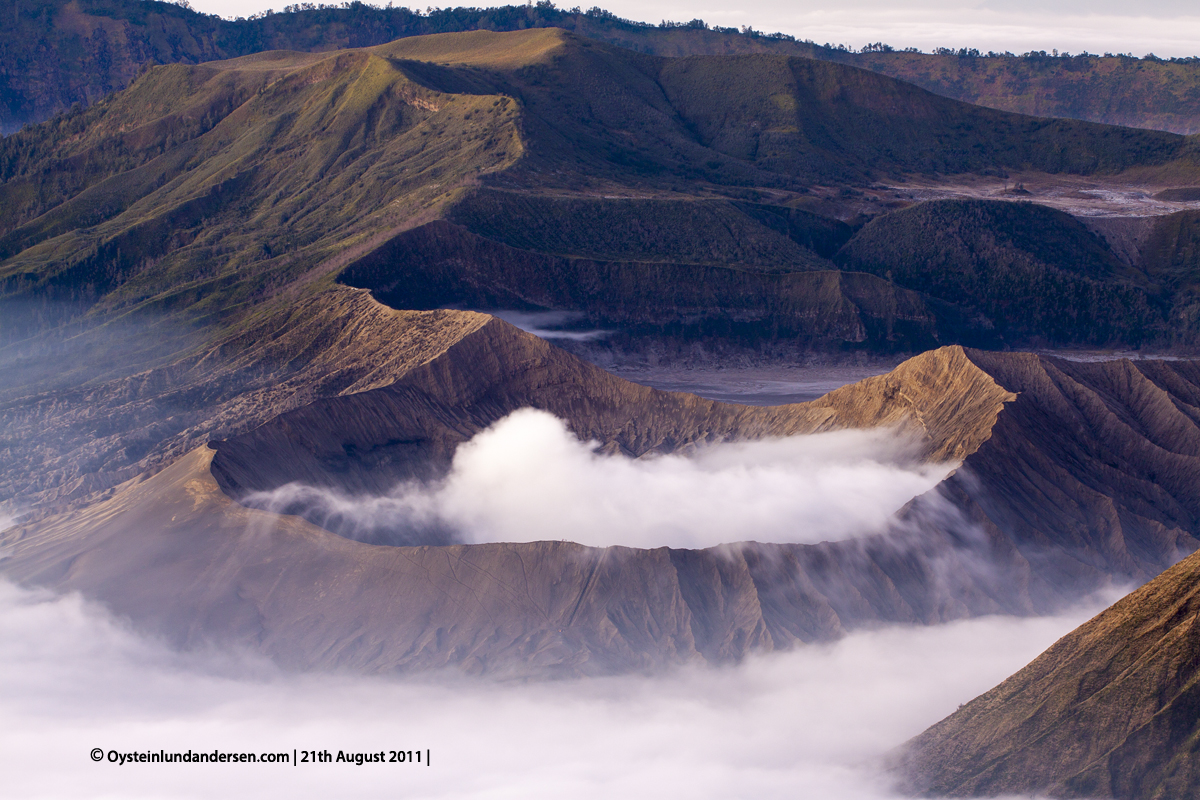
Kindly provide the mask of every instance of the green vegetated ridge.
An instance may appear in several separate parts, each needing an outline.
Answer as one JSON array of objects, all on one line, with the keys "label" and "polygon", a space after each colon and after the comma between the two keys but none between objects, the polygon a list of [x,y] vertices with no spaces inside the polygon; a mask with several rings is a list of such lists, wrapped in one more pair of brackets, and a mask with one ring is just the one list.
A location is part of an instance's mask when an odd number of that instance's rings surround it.
[{"label": "green vegetated ridge", "polygon": [[941,95],[1002,110],[1190,133],[1200,132],[1200,63],[1099,56],[1052,57],[1042,53],[989,57],[965,49],[954,53],[854,52],[747,29],[711,28],[697,20],[686,24],[652,25],[624,20],[600,9],[563,11],[548,3],[487,8],[443,8],[420,13],[397,7],[377,8],[353,1],[339,7],[289,6],[291,11],[230,21],[152,0],[8,0],[0,6],[0,132],[10,132],[27,123],[41,121],[76,103],[87,105],[127,85],[149,63],[197,63],[273,50],[321,51],[377,45],[402,37],[474,30],[512,31],[538,27],[557,27],[636,51],[663,56],[775,53],[847,63],[908,81]]},{"label": "green vegetated ridge", "polygon": [[324,56],[253,56],[239,63],[197,67],[174,65],[149,70],[129,89],[82,111],[21,132],[0,142],[3,205],[14,210],[0,227],[0,280],[9,301],[22,301],[0,324],[10,340],[81,313],[184,312],[187,318],[217,325],[308,275],[315,266],[396,226],[462,182],[513,163],[522,152],[517,105],[511,97],[439,93],[407,77],[401,64],[370,52],[352,51]]},{"label": "green vegetated ridge", "polygon": [[1119,259],[1106,240],[1066,213],[1028,202],[945,200],[924,203],[871,219],[833,258],[841,268],[881,275],[902,286],[960,306],[967,315],[978,314],[981,324],[1000,341],[1044,343],[1083,342],[1194,348],[1200,337],[1200,212],[1184,211],[1149,219],[1144,239],[1134,259]]},{"label": "green vegetated ridge", "polygon": [[771,270],[829,269],[828,260],[853,233],[846,223],[794,208],[730,200],[603,199],[482,190],[471,193],[449,211],[446,218],[490,239],[514,247],[551,254],[613,260],[661,261],[719,265],[739,264]]},{"label": "green vegetated ridge", "polygon": [[[853,230],[795,207],[813,184],[862,184],[878,177],[1019,169],[1096,175],[1149,167],[1189,174],[1197,169],[1190,141],[1172,134],[1011,115],[948,100],[890,78],[839,64],[775,55],[665,58],[636,53],[549,28],[504,34],[483,31],[402,39],[380,47],[324,53],[266,53],[196,66],[168,65],[147,70],[128,90],[0,141],[0,202],[11,211],[0,223],[0,291],[6,304],[0,330],[8,343],[54,327],[131,314],[172,318],[211,336],[325,286],[350,265],[369,262],[378,277],[387,243],[441,217],[488,243],[554,259],[561,266],[509,286],[503,270],[477,279],[475,293],[453,289],[475,265],[451,253],[443,292],[426,291],[412,261],[400,267],[416,282],[406,289],[450,305],[513,295],[525,307],[544,307],[571,293],[536,282],[553,273],[573,287],[580,310],[620,306],[623,296],[604,276],[630,276],[620,284],[643,296],[644,317],[623,319],[631,328],[687,319],[686,336],[703,335],[706,321],[725,317],[751,341],[792,334],[808,344],[903,349],[953,341],[1007,344],[1005,321],[975,319],[975,309],[884,277],[843,275],[830,261]],[[1105,342],[1126,332],[1086,328],[1013,331],[1065,342]],[[579,269],[592,270],[591,300],[580,299]],[[793,325],[762,311],[790,306]],[[836,325],[817,309],[836,309]],[[448,238],[425,236],[444,250]]]},{"label": "green vegetated ridge", "polygon": [[1167,329],[1180,341],[1189,342],[1200,339],[1200,211],[1182,211],[1156,219],[1143,249],[1143,266],[1149,278],[1171,297]]},{"label": "green vegetated ridge", "polygon": [[1162,313],[1152,308],[1148,292],[1160,293],[1147,276],[1121,263],[1103,243],[1074,218],[1062,212],[1030,203],[946,200],[925,203],[873,219],[836,255],[841,267],[883,275],[901,285],[977,311],[998,327],[996,334],[1006,341],[1019,341],[1041,336],[1052,342],[1076,341],[1138,343],[1164,334]]},{"label": "green vegetated ridge", "polygon": [[899,761],[911,788],[927,796],[982,796],[1044,794],[1056,797],[1106,797],[1130,800],[1194,797],[1200,790],[1196,751],[1200,743],[1200,591],[1200,555],[1192,555],[1053,645],[1027,667],[908,743]]},{"label": "green vegetated ridge", "polygon": [[575,311],[594,326],[614,326],[616,343],[635,345],[638,340],[686,342],[716,341],[748,347],[788,345],[819,349],[861,346],[870,349],[922,350],[936,344],[946,321],[932,311],[922,296],[866,274],[803,269],[803,265],[762,267],[654,261],[614,261],[557,256],[505,246],[442,220],[405,233],[352,264],[340,277],[348,284],[371,289],[377,298],[393,307],[425,309],[456,306],[490,309]]},{"label": "green vegetated ridge", "polygon": [[910,82],[941,95],[997,109],[1040,116],[1064,117],[1191,134],[1200,133],[1200,61],[1192,59],[1171,61],[1165,59],[1086,55],[1056,57],[1043,52],[1023,55],[933,54],[898,52],[865,52],[842,55],[846,62]]}]

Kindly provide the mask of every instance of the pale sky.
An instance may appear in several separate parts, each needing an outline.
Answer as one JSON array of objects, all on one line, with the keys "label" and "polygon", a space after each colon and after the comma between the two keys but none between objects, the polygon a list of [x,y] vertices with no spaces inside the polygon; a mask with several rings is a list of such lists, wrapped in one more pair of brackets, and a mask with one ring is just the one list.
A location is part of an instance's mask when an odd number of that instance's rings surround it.
[{"label": "pale sky", "polygon": [[[813,0],[745,0],[737,4],[707,0],[609,0],[580,0],[580,6],[598,5],[622,17],[655,23],[665,19],[683,21],[699,17],[712,25],[740,27],[748,25],[764,32],[778,31],[822,43],[846,43],[857,48],[868,42],[883,41],[898,48],[913,46],[928,51],[935,47],[974,47],[982,50],[1011,51],[1046,50],[1130,53],[1139,56],[1152,52],[1163,57],[1200,55],[1200,7],[1192,0],[1148,0],[1133,5],[1125,0],[842,0],[820,3]],[[196,10],[228,17],[247,16],[270,7],[278,11],[291,0],[190,0]],[[463,0],[462,5],[502,5],[506,4]],[[564,0],[559,7],[570,7],[577,0]]]}]

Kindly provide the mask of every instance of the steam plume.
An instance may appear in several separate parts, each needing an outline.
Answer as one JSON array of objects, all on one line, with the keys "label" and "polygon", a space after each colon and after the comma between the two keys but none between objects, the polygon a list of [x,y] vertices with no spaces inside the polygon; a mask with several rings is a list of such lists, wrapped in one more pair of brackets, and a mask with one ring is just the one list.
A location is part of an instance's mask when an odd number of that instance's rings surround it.
[{"label": "steam plume", "polygon": [[683,455],[661,455],[635,459],[596,453],[594,444],[577,440],[560,420],[544,412],[526,409],[513,413],[459,448],[448,477],[435,485],[406,483],[387,496],[352,497],[327,490],[294,484],[244,498],[248,505],[303,515],[351,538],[392,543],[568,540],[589,545],[704,547],[736,541],[814,542],[854,537],[881,531],[898,508],[937,485],[954,465],[920,464],[909,445],[889,430],[843,431],[777,439],[708,445]]}]

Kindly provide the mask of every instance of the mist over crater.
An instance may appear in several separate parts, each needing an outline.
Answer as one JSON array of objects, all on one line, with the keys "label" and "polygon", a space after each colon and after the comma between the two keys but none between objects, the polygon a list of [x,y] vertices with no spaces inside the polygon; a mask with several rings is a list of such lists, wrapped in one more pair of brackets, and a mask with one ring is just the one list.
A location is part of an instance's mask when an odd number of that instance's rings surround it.
[{"label": "mist over crater", "polygon": [[[701,548],[736,542],[812,543],[879,534],[904,504],[933,490],[957,465],[922,463],[916,443],[891,429],[851,430],[695,446],[680,453],[647,455],[636,459],[600,451],[596,442],[581,441],[569,431],[565,422],[544,411],[521,408],[458,447],[446,478],[431,482],[406,481],[385,495],[354,495],[298,483],[244,496],[242,503],[269,511],[299,515],[348,538],[380,544],[436,544],[564,540],[594,546]],[[922,501],[937,505],[941,499],[931,494]]]}]

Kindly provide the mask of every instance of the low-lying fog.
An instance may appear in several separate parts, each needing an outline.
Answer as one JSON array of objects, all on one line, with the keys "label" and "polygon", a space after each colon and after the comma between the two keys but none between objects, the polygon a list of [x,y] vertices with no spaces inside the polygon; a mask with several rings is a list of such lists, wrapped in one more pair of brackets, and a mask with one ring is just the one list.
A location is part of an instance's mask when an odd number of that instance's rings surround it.
[{"label": "low-lying fog", "polygon": [[567,341],[584,342],[603,339],[609,335],[611,331],[589,327],[586,323],[586,316],[578,312],[556,311],[543,311],[527,312],[512,310],[488,310],[483,312],[495,316],[524,331],[557,344]]},{"label": "low-lying fog", "polygon": [[[1053,619],[988,618],[928,628],[892,628],[850,636],[836,644],[753,658],[736,668],[694,667],[660,675],[505,685],[461,676],[411,678],[282,674],[270,665],[224,653],[178,654],[139,636],[101,610],[74,597],[53,597],[0,582],[0,758],[5,796],[14,798],[409,797],[434,798],[564,798],[659,797],[878,800],[894,797],[875,765],[880,756],[1015,671],[1088,615],[1085,611]],[[432,764],[117,764],[90,759],[94,747],[102,751],[245,752],[432,750]]]},{"label": "low-lying fog", "polygon": [[778,363],[767,365],[731,366],[727,365],[682,367],[673,365],[617,364],[607,367],[611,372],[630,381],[666,391],[685,392],[721,402],[760,406],[768,406],[812,401],[846,385],[889,372],[900,363],[900,359],[879,358],[861,363],[798,364]]},{"label": "low-lying fog", "polygon": [[437,540],[431,532],[462,542],[567,540],[589,545],[696,548],[750,540],[765,542],[814,542],[842,539],[879,532],[905,503],[937,485],[955,465],[919,463],[912,445],[889,430],[843,431],[749,442],[712,444],[684,454],[634,458],[596,453],[594,443],[579,441],[557,417],[528,408],[511,414],[457,449],[448,478],[433,485],[409,483],[386,496],[352,497],[295,484],[244,498],[247,504],[279,512],[298,513],[352,539],[397,544]]}]

